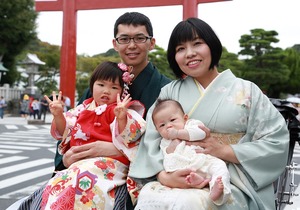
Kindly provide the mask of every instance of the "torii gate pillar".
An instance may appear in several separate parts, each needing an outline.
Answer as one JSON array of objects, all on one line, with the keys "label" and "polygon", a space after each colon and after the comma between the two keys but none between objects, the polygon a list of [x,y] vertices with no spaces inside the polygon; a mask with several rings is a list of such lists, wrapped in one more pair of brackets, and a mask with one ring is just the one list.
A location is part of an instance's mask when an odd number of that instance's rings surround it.
[{"label": "torii gate pillar", "polygon": [[60,72],[60,90],[67,96],[71,99],[71,105],[74,107],[76,82],[76,44],[77,38],[76,34],[77,22],[77,10],[84,10],[107,9],[120,8],[148,7],[159,6],[168,6],[183,5],[183,19],[186,19],[190,17],[198,17],[198,4],[205,3],[225,1],[230,1],[228,0],[154,0],[123,1],[117,0],[72,0],[35,0],[35,5],[36,11],[63,11],[63,20],[62,43],[61,49]]}]

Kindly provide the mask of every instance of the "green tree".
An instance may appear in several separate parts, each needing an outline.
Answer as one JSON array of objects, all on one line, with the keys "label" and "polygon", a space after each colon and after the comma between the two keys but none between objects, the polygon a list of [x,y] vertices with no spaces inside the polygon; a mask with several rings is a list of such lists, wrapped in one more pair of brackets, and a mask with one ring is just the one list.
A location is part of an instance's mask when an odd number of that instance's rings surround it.
[{"label": "green tree", "polygon": [[172,79],[175,79],[175,76],[169,66],[167,59],[167,55],[166,51],[162,48],[156,45],[154,49],[154,50],[149,53],[149,60],[158,68],[159,72]]},{"label": "green tree", "polygon": [[[286,56],[285,57],[283,60],[283,63],[289,67],[290,73],[288,82],[285,83],[281,85],[281,89],[286,93],[289,93],[294,94],[299,93],[300,89],[299,90],[300,84],[300,52],[299,48],[295,47],[291,48],[287,48],[284,52]],[[298,49],[299,51],[296,50]]]},{"label": "green tree", "polygon": [[238,59],[238,55],[237,55],[233,53],[228,52],[226,48],[224,46],[223,48],[222,55],[220,60],[218,70],[221,72],[227,69],[229,69],[236,75],[234,76],[241,77],[242,75],[242,71],[241,71],[243,67],[243,63],[242,61]]},{"label": "green tree", "polygon": [[84,90],[88,87],[89,87],[89,79],[94,69],[101,63],[105,61],[120,62],[120,59],[117,53],[116,54],[112,53],[112,52],[111,48],[106,55],[106,53],[97,55],[91,57],[89,56],[81,55],[77,56],[77,61],[76,82],[76,86],[77,94],[79,97],[83,95]]},{"label": "green tree", "polygon": [[279,86],[287,82],[289,78],[290,71],[286,65],[281,61],[286,57],[281,48],[276,48],[271,46],[272,43],[277,43],[279,40],[275,37],[279,34],[275,31],[266,31],[263,29],[252,29],[250,35],[242,35],[240,41],[239,39],[240,46],[242,49],[239,53],[239,55],[246,56],[242,76],[244,78],[254,82],[270,97],[279,97],[281,90]]},{"label": "green tree", "polygon": [[[39,66],[39,73],[38,78],[35,82],[35,86],[36,85],[40,91],[42,95],[46,94],[47,95],[51,94],[53,90],[54,91],[58,90],[58,82],[57,82],[60,71],[60,47],[56,45],[52,45],[46,42],[43,42],[38,39],[34,39],[36,40],[32,40],[26,48],[18,57],[17,55],[17,61],[22,61],[28,53],[36,54],[41,61],[45,62],[45,65]],[[26,87],[28,83],[27,78],[20,78],[19,80],[24,81]]]},{"label": "green tree", "polygon": [[[92,56],[92,57],[84,55],[81,55],[77,56],[77,64],[76,85],[77,95],[80,97],[83,93],[86,88],[89,87],[89,79],[91,74],[95,68],[96,66],[105,61],[120,62],[120,58],[117,52],[112,48],[105,53],[100,54]],[[173,73],[169,67],[169,65],[166,58],[166,51],[162,48],[158,46],[155,46],[155,49],[149,53],[149,59],[158,69],[161,73],[171,78],[175,79],[175,77]]]},{"label": "green tree", "polygon": [[35,31],[36,27],[35,22],[37,15],[34,9],[34,0],[1,0],[0,3],[0,42],[0,57],[6,68],[10,70],[6,75],[2,77],[0,84],[7,83],[12,85],[20,76],[16,69],[16,56],[21,53],[31,40],[36,39],[36,33]]}]

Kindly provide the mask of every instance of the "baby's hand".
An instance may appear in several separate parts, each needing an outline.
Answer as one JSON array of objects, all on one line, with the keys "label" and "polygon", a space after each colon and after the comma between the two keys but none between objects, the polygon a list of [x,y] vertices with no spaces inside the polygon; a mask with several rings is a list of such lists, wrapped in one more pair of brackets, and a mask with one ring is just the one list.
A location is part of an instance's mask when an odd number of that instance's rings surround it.
[{"label": "baby's hand", "polygon": [[178,130],[174,128],[168,128],[167,130],[168,134],[168,138],[169,140],[173,140],[178,138]]}]

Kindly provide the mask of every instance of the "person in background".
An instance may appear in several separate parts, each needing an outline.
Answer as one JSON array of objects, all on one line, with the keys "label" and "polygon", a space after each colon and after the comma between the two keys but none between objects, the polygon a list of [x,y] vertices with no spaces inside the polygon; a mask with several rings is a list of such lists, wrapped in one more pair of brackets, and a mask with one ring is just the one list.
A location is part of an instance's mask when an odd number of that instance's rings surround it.
[{"label": "person in background", "polygon": [[[144,104],[146,113],[149,108],[156,100],[160,92],[162,87],[169,83],[171,80],[160,73],[158,70],[149,59],[148,56],[149,52],[154,49],[156,41],[153,32],[152,23],[148,17],[138,12],[126,12],[117,19],[114,26],[114,37],[112,41],[114,48],[118,53],[123,63],[133,67],[133,71],[134,77],[131,85],[129,85],[129,93],[133,100],[137,100]],[[107,142],[97,141],[77,147],[75,146],[66,152],[63,156],[56,152],[55,161],[55,171],[59,171],[69,167],[73,163],[86,158],[102,156],[104,151],[103,148],[106,148]],[[117,205],[115,205],[114,210],[127,208],[128,209],[133,209],[132,203],[127,191],[127,187],[124,183],[121,187],[117,188],[116,199]],[[43,186],[32,194],[30,197],[23,202],[19,209],[39,208],[41,200],[41,193],[45,187]],[[87,88],[79,101],[79,105],[86,99],[91,97],[91,93],[90,88]]]},{"label": "person in background", "polygon": [[64,112],[66,112],[71,109],[71,101],[69,97],[67,96],[63,96],[65,106],[64,107]]},{"label": "person in background", "polygon": [[34,98],[35,97],[31,96],[29,98],[29,118],[33,118],[34,116],[34,112],[32,106],[33,100],[34,102]]},{"label": "person in background", "polygon": [[30,111],[29,110],[29,97],[26,93],[23,97],[23,99],[20,103],[20,111],[21,117],[25,118],[26,120]]},{"label": "person in background", "polygon": [[38,119],[39,114],[40,110],[40,102],[36,99],[34,98],[31,104],[32,111],[33,113],[33,117],[34,119]]},{"label": "person in background", "polygon": [[6,105],[6,104],[5,100],[3,96],[1,96],[0,99],[0,117],[2,120],[4,116],[4,112]]},{"label": "person in background", "polygon": [[201,196],[192,196],[183,192],[178,188],[190,188],[185,179],[187,175],[191,173],[191,169],[184,169],[166,173],[163,166],[163,154],[160,148],[160,136],[155,127],[151,118],[154,106],[148,111],[146,131],[141,140],[136,158],[131,165],[129,176],[143,185],[144,196],[139,195],[136,209],[183,209],[196,210],[203,209],[236,210],[250,210],[275,209],[275,203],[273,182],[280,176],[285,169],[287,161],[289,144],[289,134],[285,120],[269,99],[253,82],[237,78],[229,69],[221,72],[217,69],[222,53],[222,44],[212,28],[203,20],[196,18],[189,18],[178,23],[172,31],[169,41],[167,53],[168,62],[178,80],[174,81],[162,88],[159,98],[166,98],[178,101],[190,118],[200,120],[208,129],[203,128],[206,133],[206,138],[200,141],[191,142],[192,144],[203,148],[202,153],[211,155],[221,159],[226,162],[230,174],[231,188],[231,195],[227,202],[219,207],[209,202],[209,192],[203,188]]},{"label": "person in background", "polygon": [[40,101],[40,110],[39,119],[41,119],[43,115],[43,121],[45,122],[46,119],[46,115],[48,110],[48,104],[49,106],[48,102],[44,96]]}]

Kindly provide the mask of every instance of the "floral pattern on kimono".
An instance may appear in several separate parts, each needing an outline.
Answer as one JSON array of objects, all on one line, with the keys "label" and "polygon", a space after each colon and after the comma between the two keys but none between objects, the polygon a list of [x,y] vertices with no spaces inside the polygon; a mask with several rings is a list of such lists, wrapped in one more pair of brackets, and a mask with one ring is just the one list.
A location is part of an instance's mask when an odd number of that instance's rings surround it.
[{"label": "floral pattern on kimono", "polygon": [[63,137],[58,136],[53,125],[51,131],[55,138],[63,138],[63,144],[60,148],[62,153],[66,152],[68,148],[74,145],[80,145],[99,140],[112,142],[125,156],[111,158],[109,157],[99,157],[86,159],[75,162],[69,168],[59,172],[49,181],[43,194],[42,203],[42,209],[60,209],[63,205],[65,209],[90,209],[109,210],[113,209],[115,195],[114,195],[116,187],[123,185],[127,182],[128,188],[134,190],[135,182],[128,183],[127,176],[130,158],[134,158],[135,152],[141,136],[145,130],[145,121],[140,114],[143,108],[139,102],[134,101],[132,104],[138,112],[128,109],[127,118],[127,123],[125,129],[119,134],[113,111],[115,104],[106,106],[104,105],[96,107],[92,99],[88,99],[81,105],[66,113],[66,131]]}]

